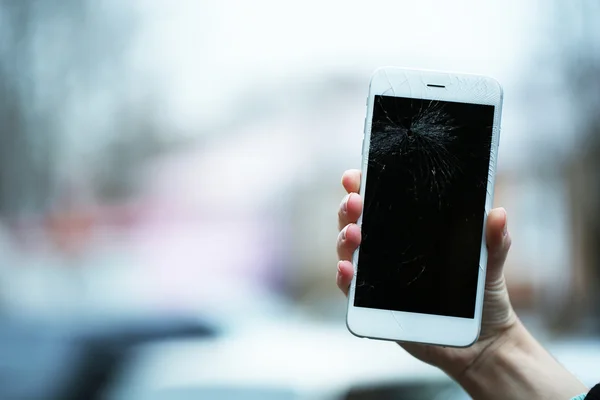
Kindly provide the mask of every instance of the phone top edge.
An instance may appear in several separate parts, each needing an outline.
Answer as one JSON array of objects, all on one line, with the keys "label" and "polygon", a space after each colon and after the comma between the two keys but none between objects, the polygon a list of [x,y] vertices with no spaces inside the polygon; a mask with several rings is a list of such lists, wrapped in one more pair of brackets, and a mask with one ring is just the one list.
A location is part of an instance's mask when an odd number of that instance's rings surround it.
[{"label": "phone top edge", "polygon": [[[501,84],[494,78],[482,75],[426,70],[409,69],[396,67],[382,67],[375,70],[370,80],[366,104],[370,108],[376,95],[429,100],[500,106],[503,102],[504,92]],[[371,116],[367,115],[367,119]]]},{"label": "phone top edge", "polygon": [[447,75],[456,75],[472,77],[477,78],[484,78],[492,80],[500,87],[502,87],[497,79],[490,75],[486,75],[479,73],[461,71],[449,70],[439,70],[423,68],[404,67],[387,65],[376,68],[371,74],[371,80],[381,71],[393,70],[400,71],[415,73],[425,73]]},{"label": "phone top edge", "polygon": [[446,76],[463,77],[471,79],[478,79],[485,80],[493,84],[496,88],[498,96],[502,102],[504,95],[504,89],[500,82],[493,76],[476,73],[453,71],[443,70],[423,69],[399,67],[395,66],[383,66],[375,69],[370,76],[369,85],[369,93],[371,92],[371,88],[374,80],[377,79],[378,75],[382,73],[386,74],[389,72],[401,72],[415,74],[428,74],[432,76],[438,75],[439,76]]}]

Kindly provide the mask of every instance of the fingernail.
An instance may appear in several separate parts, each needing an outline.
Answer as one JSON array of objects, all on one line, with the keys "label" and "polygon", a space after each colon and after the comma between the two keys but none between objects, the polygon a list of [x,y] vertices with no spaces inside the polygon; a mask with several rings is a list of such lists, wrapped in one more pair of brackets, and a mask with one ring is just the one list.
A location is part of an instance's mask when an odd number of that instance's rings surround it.
[{"label": "fingernail", "polygon": [[342,204],[342,210],[345,214],[347,211],[347,207],[350,195],[351,194],[347,194],[344,198]]},{"label": "fingernail", "polygon": [[503,235],[504,237],[507,236],[508,232],[507,225],[507,215],[506,210],[504,210],[505,218],[503,229]]},{"label": "fingernail", "polygon": [[338,286],[340,285],[341,281],[342,274],[341,271],[341,261],[339,262],[338,263],[336,277],[336,282]]},{"label": "fingernail", "polygon": [[346,232],[348,228],[348,225],[342,229],[341,234],[341,239],[344,240],[346,239]]}]

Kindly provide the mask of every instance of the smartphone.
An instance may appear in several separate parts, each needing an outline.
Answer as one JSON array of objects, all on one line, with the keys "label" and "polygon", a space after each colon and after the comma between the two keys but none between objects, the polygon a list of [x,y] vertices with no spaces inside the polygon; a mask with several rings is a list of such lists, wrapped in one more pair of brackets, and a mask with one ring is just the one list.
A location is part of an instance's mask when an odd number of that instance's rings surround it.
[{"label": "smartphone", "polygon": [[362,241],[354,257],[354,275],[349,292],[347,327],[355,335],[361,337],[459,347],[467,347],[477,341],[481,324],[487,257],[485,234],[486,217],[492,206],[503,94],[500,84],[492,78],[464,74],[385,67],[375,71],[370,82],[364,130],[361,193],[363,200],[363,212],[358,222],[362,232]]}]

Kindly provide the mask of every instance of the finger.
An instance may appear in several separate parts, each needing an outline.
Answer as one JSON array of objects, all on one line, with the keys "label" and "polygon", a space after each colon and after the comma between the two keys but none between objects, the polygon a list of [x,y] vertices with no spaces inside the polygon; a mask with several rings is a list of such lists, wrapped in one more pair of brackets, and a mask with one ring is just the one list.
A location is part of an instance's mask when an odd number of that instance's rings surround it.
[{"label": "finger", "polygon": [[348,224],[357,222],[358,218],[359,218],[362,211],[362,200],[361,196],[355,193],[350,193],[345,196],[340,205],[338,213],[338,228],[340,230]]},{"label": "finger", "polygon": [[338,262],[337,268],[336,283],[339,289],[346,295],[348,295],[349,288],[351,283],[354,272],[352,263],[347,260],[343,260]]},{"label": "finger", "polygon": [[361,180],[361,172],[362,171],[355,169],[345,171],[342,177],[342,184],[345,190],[349,193],[359,193],[360,186]]},{"label": "finger", "polygon": [[341,230],[339,234],[338,233],[337,248],[338,260],[343,260],[352,261],[353,253],[358,247],[360,243],[361,239],[361,232],[359,227],[355,224],[349,224]]},{"label": "finger", "polygon": [[488,250],[487,275],[487,282],[496,282],[502,278],[504,264],[511,244],[511,240],[507,226],[507,214],[504,208],[495,208],[489,214],[487,220],[486,235],[486,239]]}]

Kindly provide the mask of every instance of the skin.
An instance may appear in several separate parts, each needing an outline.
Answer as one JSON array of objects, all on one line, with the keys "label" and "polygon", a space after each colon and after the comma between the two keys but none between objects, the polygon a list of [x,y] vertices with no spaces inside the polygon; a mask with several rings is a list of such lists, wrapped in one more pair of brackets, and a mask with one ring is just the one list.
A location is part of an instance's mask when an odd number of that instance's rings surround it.
[{"label": "skin", "polygon": [[[507,227],[507,214],[503,208],[495,208],[488,214],[486,235],[488,250],[488,261],[481,335],[477,343],[468,348],[450,348],[410,343],[399,343],[405,350],[418,359],[442,369],[454,376],[462,375],[491,349],[499,338],[517,326],[518,320],[510,303],[503,273],[504,264],[511,242]],[[343,199],[338,212],[338,227],[340,231],[337,241],[338,264],[336,282],[341,291],[347,295],[353,275],[352,257],[361,241],[361,232],[356,223],[362,211],[362,198],[358,193],[360,188],[361,174],[360,170],[348,170],[343,174],[342,184],[348,194]]]},{"label": "skin", "polygon": [[[481,333],[477,342],[468,348],[449,348],[413,343],[399,343],[405,350],[418,359],[441,369],[454,379],[475,399],[498,400],[568,399],[587,392],[587,388],[544,349],[527,330],[517,317],[510,302],[503,272],[504,265],[511,243],[507,227],[507,214],[503,208],[496,208],[490,212],[487,219],[486,236],[488,258]],[[342,184],[348,194],[344,197],[338,212],[338,226],[340,230],[337,242],[338,263],[336,280],[339,288],[346,296],[353,276],[352,256],[361,242],[361,232],[356,223],[362,211],[362,199],[359,194],[361,175],[359,170],[348,170],[342,176]]]}]

